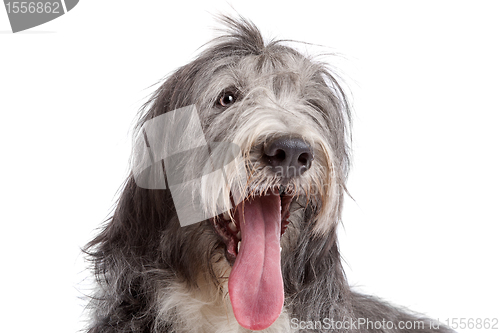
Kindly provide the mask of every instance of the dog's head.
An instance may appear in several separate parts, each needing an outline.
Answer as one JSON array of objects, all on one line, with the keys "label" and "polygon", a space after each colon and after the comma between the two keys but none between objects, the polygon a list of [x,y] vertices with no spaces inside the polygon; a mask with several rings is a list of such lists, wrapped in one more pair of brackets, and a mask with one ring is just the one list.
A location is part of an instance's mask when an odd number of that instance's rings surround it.
[{"label": "dog's head", "polygon": [[[265,44],[258,29],[248,21],[221,17],[228,28],[226,34],[216,39],[193,61],[174,72],[161,86],[146,105],[138,125],[134,167],[140,170],[128,182],[112,222],[108,228],[109,237],[119,229],[128,228],[115,240],[133,251],[139,251],[143,260],[164,263],[176,276],[192,286],[207,278],[224,291],[227,284],[234,316],[243,327],[256,330],[270,326],[281,313],[284,300],[284,291],[295,288],[316,273],[304,267],[314,265],[315,258],[337,246],[333,230],[339,220],[348,168],[349,112],[348,102],[336,76],[323,64],[278,41]],[[295,264],[303,267],[292,273],[300,276],[293,280],[287,278]],[[190,218],[189,225],[180,227],[181,221]],[[149,188],[140,184],[156,184]]]}]

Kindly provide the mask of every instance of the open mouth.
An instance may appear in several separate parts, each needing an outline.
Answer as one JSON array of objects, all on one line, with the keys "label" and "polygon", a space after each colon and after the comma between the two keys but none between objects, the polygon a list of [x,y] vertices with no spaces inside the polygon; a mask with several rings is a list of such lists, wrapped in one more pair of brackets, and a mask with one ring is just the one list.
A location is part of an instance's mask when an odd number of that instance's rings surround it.
[{"label": "open mouth", "polygon": [[[246,200],[241,203],[235,208],[231,210],[231,215],[228,211],[212,219],[213,226],[226,245],[225,256],[232,267],[234,264],[240,248],[242,239],[240,226],[241,222],[239,216],[240,211],[244,214],[244,205],[250,200]],[[279,188],[267,191],[266,194],[260,197],[268,197],[276,195],[279,193],[280,201],[280,236],[282,236],[285,232],[289,223],[288,219],[290,215],[290,206],[293,196],[290,194],[283,192],[280,193]]]},{"label": "open mouth", "polygon": [[251,330],[261,330],[270,326],[279,316],[282,310],[284,299],[284,291],[281,273],[281,254],[280,239],[286,230],[290,213],[290,204],[293,198],[291,194],[285,193],[280,193],[279,188],[269,190],[262,195],[250,197],[237,205],[230,214],[226,212],[213,219],[214,228],[226,245],[226,258],[233,267],[230,274],[228,283],[229,295],[235,316],[240,325]]}]

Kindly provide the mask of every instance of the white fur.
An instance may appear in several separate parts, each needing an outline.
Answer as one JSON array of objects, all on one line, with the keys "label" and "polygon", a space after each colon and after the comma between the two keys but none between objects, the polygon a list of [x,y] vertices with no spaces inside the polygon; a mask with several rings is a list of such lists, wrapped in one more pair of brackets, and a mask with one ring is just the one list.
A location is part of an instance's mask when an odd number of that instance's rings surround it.
[{"label": "white fur", "polygon": [[[227,291],[227,281],[223,285],[225,297],[217,297],[210,293],[211,287],[203,289],[190,290],[187,286],[182,283],[176,282],[166,287],[160,289],[157,294],[159,307],[156,328],[159,332],[164,322],[174,323],[175,328],[175,332],[184,333],[237,333],[254,332],[240,326],[234,316]],[[268,328],[258,332],[267,333],[291,333],[296,331],[291,329],[289,316],[284,308],[279,318]]]}]

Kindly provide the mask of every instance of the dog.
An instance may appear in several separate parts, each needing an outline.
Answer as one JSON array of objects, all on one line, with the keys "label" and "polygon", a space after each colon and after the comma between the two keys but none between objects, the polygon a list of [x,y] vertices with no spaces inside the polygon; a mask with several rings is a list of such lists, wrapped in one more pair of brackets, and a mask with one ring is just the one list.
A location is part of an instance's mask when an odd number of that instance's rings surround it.
[{"label": "dog", "polygon": [[342,80],[324,64],[277,40],[265,43],[257,27],[244,17],[220,16],[225,27],[224,34],[210,42],[195,60],[180,68],[167,78],[143,107],[135,129],[132,171],[125,183],[113,215],[84,250],[92,264],[97,286],[88,307],[92,314],[88,329],[90,333],[121,332],[300,332],[453,332],[440,323],[392,306],[374,297],[362,295],[350,289],[343,271],[336,233],[340,220],[350,162],[351,106]]}]

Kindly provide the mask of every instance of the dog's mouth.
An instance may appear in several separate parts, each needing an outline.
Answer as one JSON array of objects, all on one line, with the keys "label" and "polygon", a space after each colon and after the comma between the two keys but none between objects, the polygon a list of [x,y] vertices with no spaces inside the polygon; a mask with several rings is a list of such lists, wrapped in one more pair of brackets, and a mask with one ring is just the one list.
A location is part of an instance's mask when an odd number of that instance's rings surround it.
[{"label": "dog's mouth", "polygon": [[[247,199],[229,212],[225,212],[212,220],[213,225],[217,233],[222,239],[226,246],[225,256],[232,267],[236,260],[242,241],[240,225],[241,221],[239,213],[241,210],[244,214],[244,205],[250,201],[253,201],[256,197]],[[280,199],[280,236],[282,236],[285,232],[289,223],[288,219],[290,215],[290,206],[293,196],[290,194],[280,190],[279,187],[266,192],[264,195],[258,197],[269,197],[273,195],[279,195]]]},{"label": "dog's mouth", "polygon": [[249,197],[234,208],[230,213],[226,212],[213,219],[214,228],[226,245],[226,258],[233,267],[229,277],[228,286],[230,299],[235,316],[240,325],[251,330],[261,330],[270,326],[279,316],[282,310],[284,299],[284,291],[281,273],[281,254],[280,239],[286,230],[290,213],[290,206],[293,196],[288,193],[280,193],[279,188],[268,189],[263,195]]}]

